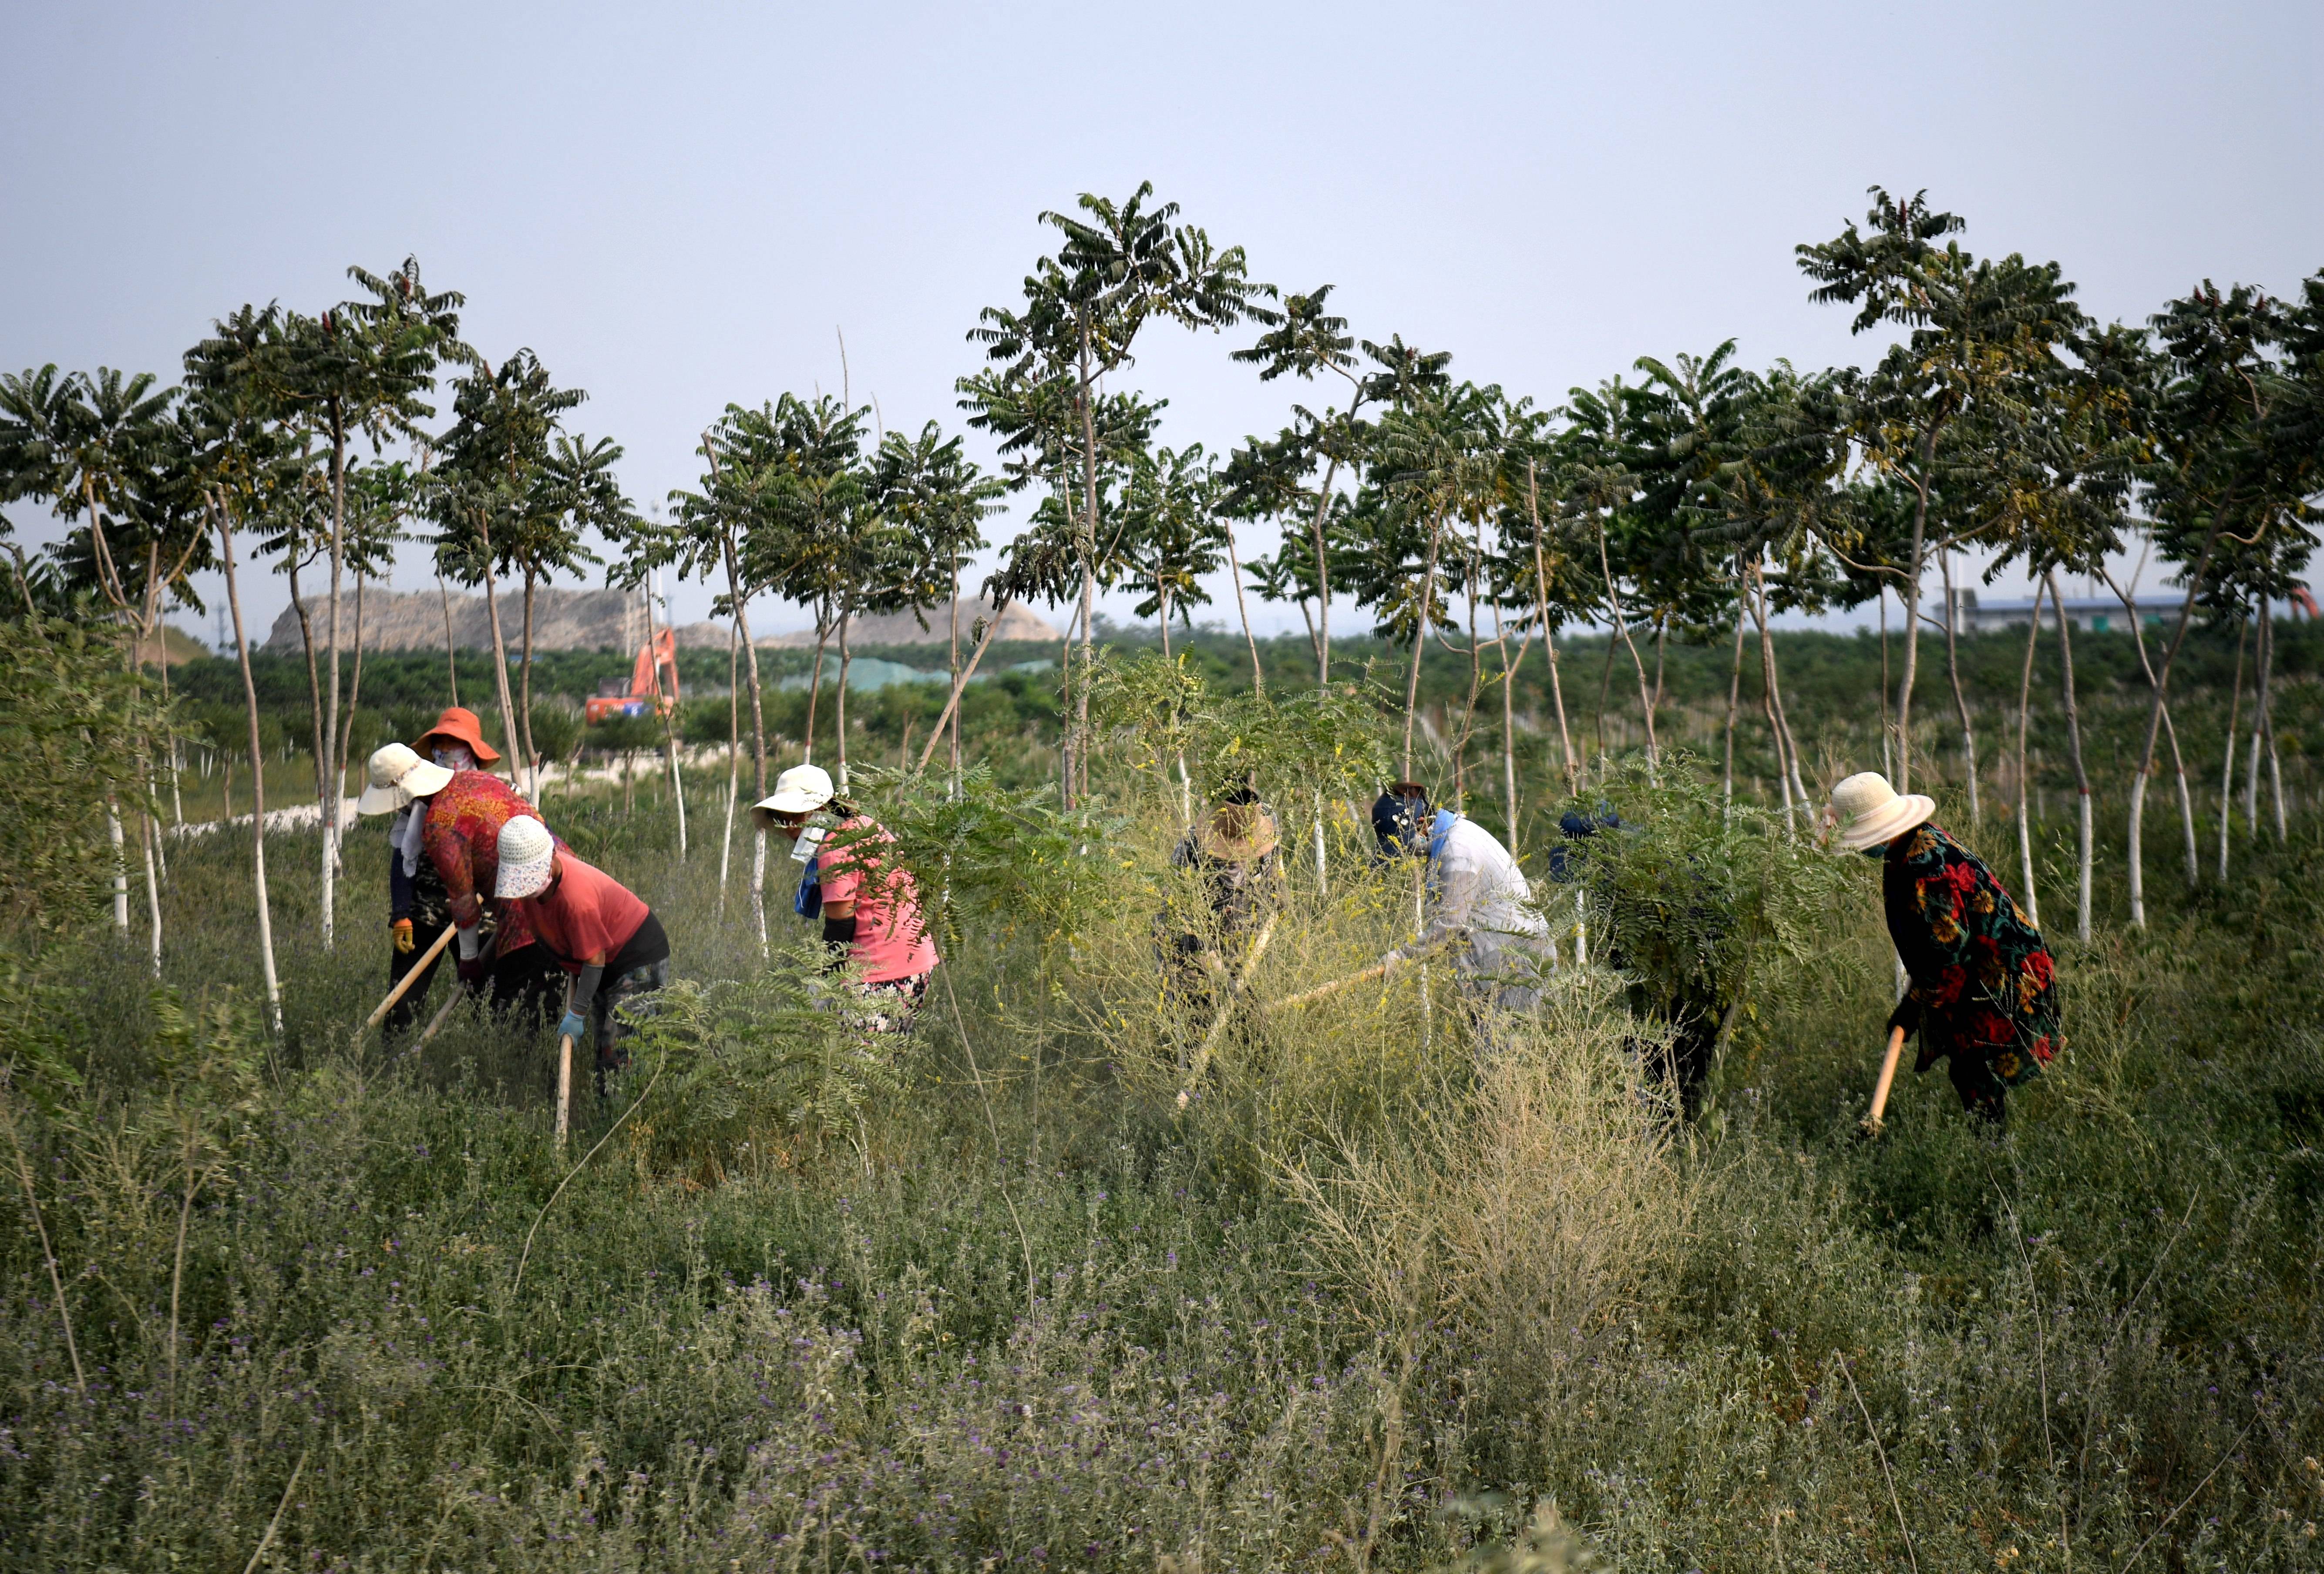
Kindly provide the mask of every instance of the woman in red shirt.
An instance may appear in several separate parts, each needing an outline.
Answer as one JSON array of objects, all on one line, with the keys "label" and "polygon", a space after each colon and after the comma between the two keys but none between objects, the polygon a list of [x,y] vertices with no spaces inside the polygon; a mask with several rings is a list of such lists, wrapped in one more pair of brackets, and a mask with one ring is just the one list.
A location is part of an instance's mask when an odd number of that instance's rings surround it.
[{"label": "woman in red shirt", "polygon": [[858,990],[870,1008],[872,1032],[909,1032],[939,957],[924,924],[917,883],[908,870],[889,863],[876,851],[879,844],[894,842],[893,834],[835,798],[829,774],[812,765],[788,769],[778,778],[775,793],[753,806],[753,814],[768,830],[798,846],[811,817],[830,808],[838,823],[818,838],[811,857],[792,854],[806,865],[798,912],[812,916],[806,899],[811,890],[818,899],[825,941],[837,963],[856,970]]},{"label": "woman in red shirt", "polygon": [[634,1030],[618,1013],[622,1002],[667,985],[669,943],[662,926],[644,902],[612,878],[558,845],[538,819],[521,818],[508,821],[499,831],[495,896],[521,917],[532,935],[572,980],[558,1032],[578,1043],[592,1021],[595,1029],[597,1085],[603,1097],[606,1074],[628,1064],[621,1045]]}]

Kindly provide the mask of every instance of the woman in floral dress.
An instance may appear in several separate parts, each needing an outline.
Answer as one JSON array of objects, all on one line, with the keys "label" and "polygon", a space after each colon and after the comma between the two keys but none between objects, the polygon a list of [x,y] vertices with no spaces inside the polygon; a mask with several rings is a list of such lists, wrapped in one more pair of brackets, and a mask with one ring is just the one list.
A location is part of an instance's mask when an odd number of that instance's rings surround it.
[{"label": "woman in floral dress", "polygon": [[1933,801],[1921,795],[1897,796],[1884,776],[1864,772],[1839,783],[1831,805],[1840,848],[1881,859],[1886,925],[1911,981],[1887,1024],[1920,1039],[1914,1071],[1922,1072],[1942,1058],[1966,1109],[1997,1124],[2005,1118],[2006,1091],[2039,1073],[2062,1046],[2054,963],[2042,938],[1986,864],[1929,819]]}]

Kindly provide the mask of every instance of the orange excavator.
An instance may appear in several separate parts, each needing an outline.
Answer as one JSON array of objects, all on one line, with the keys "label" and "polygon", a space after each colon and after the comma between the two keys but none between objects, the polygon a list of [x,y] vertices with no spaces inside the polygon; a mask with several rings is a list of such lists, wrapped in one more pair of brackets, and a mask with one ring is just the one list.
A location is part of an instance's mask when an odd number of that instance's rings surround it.
[{"label": "orange excavator", "polygon": [[[666,628],[658,631],[638,650],[626,693],[620,690],[618,678],[606,684],[607,691],[586,700],[585,706],[586,722],[593,725],[612,716],[646,716],[676,708],[679,695],[674,631]],[[661,675],[667,668],[668,688],[662,688]]]}]

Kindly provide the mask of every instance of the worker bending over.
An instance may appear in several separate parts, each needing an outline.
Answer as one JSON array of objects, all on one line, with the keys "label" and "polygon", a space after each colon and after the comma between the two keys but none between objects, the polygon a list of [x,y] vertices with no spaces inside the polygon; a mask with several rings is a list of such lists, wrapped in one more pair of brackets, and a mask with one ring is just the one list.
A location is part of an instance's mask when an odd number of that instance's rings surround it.
[{"label": "worker bending over", "polygon": [[404,743],[389,743],[372,754],[368,765],[369,782],[356,806],[363,815],[392,815],[388,833],[390,872],[390,988],[400,985],[423,956],[428,956],[424,972],[394,1005],[384,1020],[384,1037],[393,1041],[412,1025],[429,990],[441,958],[429,953],[451,920],[447,889],[433,863],[423,855],[424,828],[431,797],[452,781],[454,771],[425,759]]},{"label": "worker bending over", "polygon": [[448,910],[458,933],[456,942],[458,976],[471,990],[488,990],[496,1012],[517,1008],[536,1021],[545,1019],[555,980],[556,964],[533,947],[533,937],[521,913],[500,913],[487,954],[484,904],[495,889],[500,832],[520,817],[540,821],[540,813],[506,781],[484,769],[501,758],[482,738],[476,716],[465,708],[452,707],[413,746],[453,772],[451,779],[430,798],[422,833],[422,853],[436,868],[445,887]]},{"label": "worker bending over", "polygon": [[2006,1118],[2006,1091],[2038,1074],[2061,1045],[2054,962],[2040,936],[1987,865],[1929,819],[1934,803],[1923,795],[1898,795],[1884,775],[1866,771],[1843,779],[1833,790],[1829,814],[1838,848],[1882,861],[1885,915],[1893,943],[1911,981],[1886,1025],[1920,1038],[1916,1073],[1947,1057],[1949,1074],[1965,1109],[1997,1127]]},{"label": "worker bending over", "polygon": [[758,824],[789,844],[803,869],[794,908],[802,918],[819,918],[834,967],[853,969],[854,988],[865,1008],[868,1032],[909,1033],[940,958],[924,924],[918,884],[908,870],[888,863],[875,849],[895,840],[893,834],[835,795],[830,776],[817,766],[803,765],[781,772],[772,794],[752,807]]},{"label": "worker bending over", "polygon": [[579,1045],[590,1026],[595,1028],[596,1085],[602,1098],[608,1075],[625,1067],[629,1058],[621,1045],[635,1029],[619,1015],[623,1002],[667,985],[669,946],[666,932],[647,904],[614,879],[559,845],[538,818],[515,818],[499,831],[494,892],[570,980],[558,1032]]},{"label": "worker bending over", "polygon": [[1513,1013],[1528,1010],[1537,1003],[1539,973],[1554,962],[1547,924],[1533,905],[1530,886],[1511,854],[1488,830],[1457,811],[1433,807],[1419,785],[1400,781],[1381,795],[1371,810],[1375,833],[1382,859],[1425,858],[1424,899],[1416,940],[1390,952],[1384,960],[1391,965],[1440,947],[1450,947],[1457,973],[1471,999]]}]

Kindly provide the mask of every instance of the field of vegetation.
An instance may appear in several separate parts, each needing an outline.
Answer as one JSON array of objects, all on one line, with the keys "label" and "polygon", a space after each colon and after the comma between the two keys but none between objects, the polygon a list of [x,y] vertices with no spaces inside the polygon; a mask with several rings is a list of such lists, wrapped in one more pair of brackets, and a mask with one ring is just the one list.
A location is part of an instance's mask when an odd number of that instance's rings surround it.
[{"label": "field of vegetation", "polygon": [[[2302,604],[2324,447],[2324,275],[2294,300],[2205,283],[2135,328],[2089,320],[2057,265],[1966,252],[1956,216],[1886,194],[1800,265],[1884,345],[1869,368],[1742,370],[1729,342],[1537,407],[1394,336],[1360,341],[1319,289],[1282,292],[1144,190],[1062,215],[1018,302],[982,313],[960,404],[1000,462],[827,396],[727,403],[703,437],[701,481],[647,518],[530,349],[488,360],[410,260],[326,311],[241,308],[188,352],[182,386],[112,372],[0,375],[0,502],[49,506],[69,529],[9,577],[0,684],[0,1568],[46,1570],[1000,1569],[2324,1569],[2324,838],[2315,769],[2324,639]],[[387,852],[379,825],[229,818],[327,798],[455,698],[473,707],[559,834],[652,904],[675,948],[623,1071],[552,1137],[553,1044],[469,1008],[423,1045],[364,1028],[386,983]],[[1987,1127],[1936,1080],[1905,1077],[1877,1137],[1861,1124],[1897,979],[1872,863],[1826,851],[1819,812],[1841,776],[1886,770],[2040,912],[2060,968],[2065,1053]],[[745,805],[810,755],[896,835],[945,956],[911,1036],[862,1035],[777,854],[761,902]],[[1537,1011],[1472,1011],[1438,964],[1294,1003],[1412,937],[1413,869],[1376,860],[1366,808],[1400,778],[1473,815],[1521,857],[1560,955]],[[1157,913],[1196,898],[1170,854],[1201,805],[1250,785],[1280,819],[1290,905],[1230,1017],[1196,1020],[1157,966]],[[580,704],[632,655],[533,649],[534,591],[599,568],[621,586],[703,581],[735,648],[678,657],[685,705],[585,727]],[[1255,330],[1233,358],[1298,392],[1282,432],[1219,455],[1157,441],[1164,404],[1128,385],[1136,340],[1171,327]],[[950,601],[1007,492],[1028,505],[983,593],[1066,610],[1067,648],[855,648],[856,618]],[[492,653],[374,652],[350,608],[410,542],[493,601]],[[2051,606],[2037,632],[1958,633],[1949,594],[1971,562],[2026,573]],[[236,633],[232,657],[146,671],[133,658],[217,570]],[[242,601],[259,573],[285,576],[308,635],[293,656],[250,651]],[[1716,1067],[1691,1117],[1670,1089],[1674,1036],[1715,1020]],[[749,620],[776,599],[807,609],[822,649],[760,650]],[[854,694],[839,673],[872,657],[942,677]],[[2070,585],[2122,603],[2128,631],[2057,618]],[[1305,634],[1260,640],[1250,599],[1296,609]],[[1139,596],[1131,627],[1099,617],[1101,587]],[[2135,612],[2140,575],[2169,584],[2170,616]]]}]

